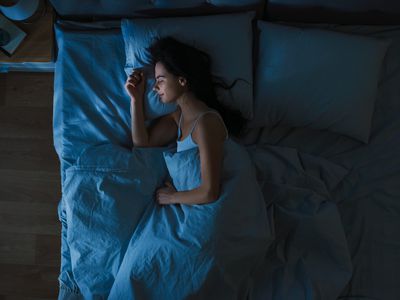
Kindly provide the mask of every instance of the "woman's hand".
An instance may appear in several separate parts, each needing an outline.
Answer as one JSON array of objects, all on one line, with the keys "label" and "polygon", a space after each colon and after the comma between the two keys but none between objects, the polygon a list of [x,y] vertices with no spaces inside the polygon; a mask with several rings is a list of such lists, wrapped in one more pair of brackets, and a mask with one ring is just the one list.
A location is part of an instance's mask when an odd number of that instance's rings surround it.
[{"label": "woman's hand", "polygon": [[174,194],[177,192],[173,185],[168,181],[165,182],[166,187],[164,187],[157,189],[156,194],[156,200],[158,204],[163,205],[174,204]]},{"label": "woman's hand", "polygon": [[127,80],[125,84],[125,88],[127,92],[133,101],[139,101],[143,99],[145,88],[146,79],[143,70],[134,70],[132,74],[127,78]]}]

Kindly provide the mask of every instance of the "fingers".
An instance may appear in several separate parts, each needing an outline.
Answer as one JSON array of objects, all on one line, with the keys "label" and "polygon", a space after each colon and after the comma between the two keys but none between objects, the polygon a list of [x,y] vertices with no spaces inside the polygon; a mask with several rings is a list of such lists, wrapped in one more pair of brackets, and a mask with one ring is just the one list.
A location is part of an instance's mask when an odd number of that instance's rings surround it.
[{"label": "fingers", "polygon": [[125,84],[125,88],[128,92],[128,94],[133,95],[131,94],[133,90],[134,89],[135,89],[138,87],[134,84],[126,82],[128,83]]},{"label": "fingers", "polygon": [[165,181],[165,185],[169,187],[173,187],[173,186],[170,181]]},{"label": "fingers", "polygon": [[126,87],[131,86],[136,87],[137,85],[137,83],[131,80],[127,80],[126,84],[125,85]]},{"label": "fingers", "polygon": [[156,202],[161,205],[164,205],[171,204],[170,199],[171,201],[171,193],[174,191],[171,191],[171,189],[167,187],[163,187],[165,188],[158,188],[156,191]]},{"label": "fingers", "polygon": [[136,74],[144,74],[143,69],[134,69],[133,68],[132,73],[131,75]]},{"label": "fingers", "polygon": [[136,85],[141,81],[135,78],[136,77],[129,76],[127,80],[127,83],[134,84],[132,85]]},{"label": "fingers", "polygon": [[126,85],[131,85],[134,87],[138,86],[142,81],[142,80],[144,77],[144,72],[139,70],[134,70],[131,75],[128,76],[126,83]]},{"label": "fingers", "polygon": [[131,74],[128,79],[128,80],[133,81],[140,82],[141,78],[141,76],[137,74]]},{"label": "fingers", "polygon": [[163,188],[160,188],[156,190],[156,197],[159,202],[160,197],[161,198],[163,194]]},{"label": "fingers", "polygon": [[165,197],[166,196],[162,193],[157,192],[156,197],[156,202],[161,205],[164,204],[166,204]]},{"label": "fingers", "polygon": [[177,191],[174,185],[169,181],[165,181],[165,185],[170,189],[173,191]]},{"label": "fingers", "polygon": [[129,78],[135,79],[139,81],[143,78],[141,77],[144,77],[144,72],[142,71],[138,71],[134,70],[130,76],[129,74]]},{"label": "fingers", "polygon": [[135,88],[139,86],[140,82],[140,81],[137,80],[132,78],[128,78],[125,85],[126,87],[130,86],[135,87]]},{"label": "fingers", "polygon": [[140,79],[144,74],[143,71],[134,71],[130,76]]}]

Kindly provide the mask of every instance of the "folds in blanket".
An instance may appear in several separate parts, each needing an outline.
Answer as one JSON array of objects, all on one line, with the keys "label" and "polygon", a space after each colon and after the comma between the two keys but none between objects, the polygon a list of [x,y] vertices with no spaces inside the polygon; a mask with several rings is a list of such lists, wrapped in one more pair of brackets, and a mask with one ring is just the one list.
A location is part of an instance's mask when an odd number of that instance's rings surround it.
[{"label": "folds in blanket", "polygon": [[319,193],[325,195],[331,200],[336,202],[341,199],[334,199],[332,193],[341,182],[342,180],[349,172],[346,168],[321,157],[314,156],[306,153],[302,153],[293,148],[279,146],[265,145],[254,145],[247,148],[256,169],[257,179],[261,186],[266,199],[267,204],[271,203],[269,195],[270,191],[269,184],[287,184],[297,186],[302,186],[309,187]]},{"label": "folds in blanket", "polygon": [[316,157],[298,152],[294,149],[275,146],[264,146],[259,148],[253,147],[248,149],[256,166],[257,173],[269,210],[273,212],[274,240],[266,255],[264,260],[252,277],[252,286],[249,299],[336,299],[352,276],[352,265],[346,239],[338,209],[331,193],[348,173],[346,169],[322,158]]},{"label": "folds in blanket", "polygon": [[[227,141],[223,169],[221,195],[216,202],[205,205],[181,205],[157,206],[154,200],[154,190],[162,184],[169,171],[171,178],[178,178],[193,170],[190,166],[186,168],[171,168],[170,162],[165,163],[163,148],[134,149],[133,153],[117,146],[105,145],[87,149],[81,156],[74,167],[68,169],[63,201],[66,207],[67,243],[70,254],[73,278],[85,299],[103,298],[116,299],[158,299],[161,294],[168,299],[201,298],[230,299],[246,295],[251,299],[301,299],[332,298],[337,295],[351,276],[351,264],[344,234],[335,202],[331,201],[331,192],[346,174],[346,170],[325,160],[297,153],[294,149],[272,146],[266,149],[249,149],[250,156],[242,147]],[[191,164],[199,163],[196,151],[192,149],[170,157],[178,166],[183,154]],[[200,180],[183,183],[181,188],[197,186]],[[274,220],[269,220],[267,213],[273,212]],[[275,235],[271,235],[271,225],[275,226]],[[262,193],[256,179],[261,179]]]},{"label": "folds in blanket", "polygon": [[[168,175],[162,152],[166,148],[137,148],[132,152],[115,145],[103,145],[87,148],[80,156],[75,166],[67,169],[62,201],[65,205],[66,231],[64,242],[69,253],[63,257],[70,260],[71,271],[64,275],[74,275],[70,282],[63,282],[64,288],[77,286],[84,299],[131,299],[146,294],[147,299],[159,299],[158,294],[171,295],[171,299],[183,299],[187,296],[198,297],[214,296],[220,299],[230,299],[247,292],[248,275],[261,261],[271,240],[271,235],[264,202],[255,177],[254,169],[246,151],[238,145],[229,142],[222,179],[222,194],[218,201],[208,205],[181,205],[159,206],[154,202],[154,192]],[[180,170],[178,174],[170,173],[171,177],[184,176]],[[192,161],[200,162],[194,156]],[[185,172],[191,172],[189,167]]]},{"label": "folds in blanket", "polygon": [[305,203],[301,206],[287,206],[274,203],[275,240],[265,257],[264,261],[252,276],[253,281],[250,299],[297,299],[301,300],[312,299],[328,299],[336,300],[352,276],[352,263],[337,207],[334,203],[320,199],[312,193],[307,194],[292,190],[287,186],[288,192],[285,196],[284,192],[280,195],[301,201],[303,199]]},{"label": "folds in blanket", "polygon": [[122,260],[130,239],[146,208],[153,199],[154,190],[160,186],[167,174],[167,170],[162,155],[161,149],[157,148],[149,149],[137,149],[133,151],[114,145],[106,144],[88,148],[82,153],[75,165],[67,169],[62,202],[65,215],[62,255],[64,266],[70,266],[71,270],[63,267],[59,279],[64,289],[78,290],[84,299],[106,299]]},{"label": "folds in blanket", "polygon": [[[246,150],[231,140],[226,140],[224,147],[224,158],[220,197],[214,202],[204,205],[177,205],[159,206],[154,203],[147,208],[146,212],[132,238],[110,293],[110,299],[244,299],[247,293],[249,276],[263,260],[272,238],[265,204],[255,176],[254,168]],[[194,175],[192,170],[199,170],[198,166],[199,162],[197,149],[191,149],[177,153],[164,154],[171,178],[180,184],[177,188],[184,190],[197,187],[199,173]],[[181,179],[192,177],[193,181]]]}]

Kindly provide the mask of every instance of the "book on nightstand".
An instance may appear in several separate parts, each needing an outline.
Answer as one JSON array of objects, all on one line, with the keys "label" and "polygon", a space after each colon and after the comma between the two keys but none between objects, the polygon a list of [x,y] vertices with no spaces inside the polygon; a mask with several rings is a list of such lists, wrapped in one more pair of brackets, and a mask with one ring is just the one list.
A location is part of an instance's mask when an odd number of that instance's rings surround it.
[{"label": "book on nightstand", "polygon": [[9,38],[7,44],[0,45],[0,50],[6,54],[7,56],[11,56],[22,42],[27,35],[26,33],[12,22],[5,17],[4,15],[0,14],[0,29],[1,29],[7,33],[7,39]]}]

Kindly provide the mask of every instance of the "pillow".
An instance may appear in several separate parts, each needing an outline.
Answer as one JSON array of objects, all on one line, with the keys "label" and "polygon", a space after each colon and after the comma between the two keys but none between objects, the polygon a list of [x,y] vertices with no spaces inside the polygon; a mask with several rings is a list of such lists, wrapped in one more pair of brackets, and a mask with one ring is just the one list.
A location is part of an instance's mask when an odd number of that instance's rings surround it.
[{"label": "pillow", "polygon": [[389,44],[386,40],[319,29],[309,29],[280,25],[262,21],[258,21],[257,25],[260,30],[259,56],[255,82],[255,90],[254,119],[249,123],[249,127],[258,127],[282,125],[296,127],[307,127],[315,129],[324,129],[351,137],[363,142],[368,143],[381,66]]},{"label": "pillow", "polygon": [[186,43],[206,52],[211,56],[213,65],[212,69],[213,75],[220,76],[227,84],[231,84],[236,78],[241,78],[247,81],[239,80],[230,91],[217,87],[218,96],[222,103],[241,111],[244,117],[249,119],[253,117],[252,49],[252,20],[256,13],[251,11],[243,13],[188,17],[147,19],[123,19],[121,25],[123,36],[125,42],[126,62],[125,68],[126,74],[130,75],[134,68],[145,68],[148,78],[146,88],[145,100],[148,106],[147,115],[149,119],[172,112],[176,110],[176,104],[164,104],[160,102],[159,97],[152,89],[155,83],[154,70],[150,66],[150,55],[146,50],[156,38],[168,36],[172,36],[182,42]]}]

